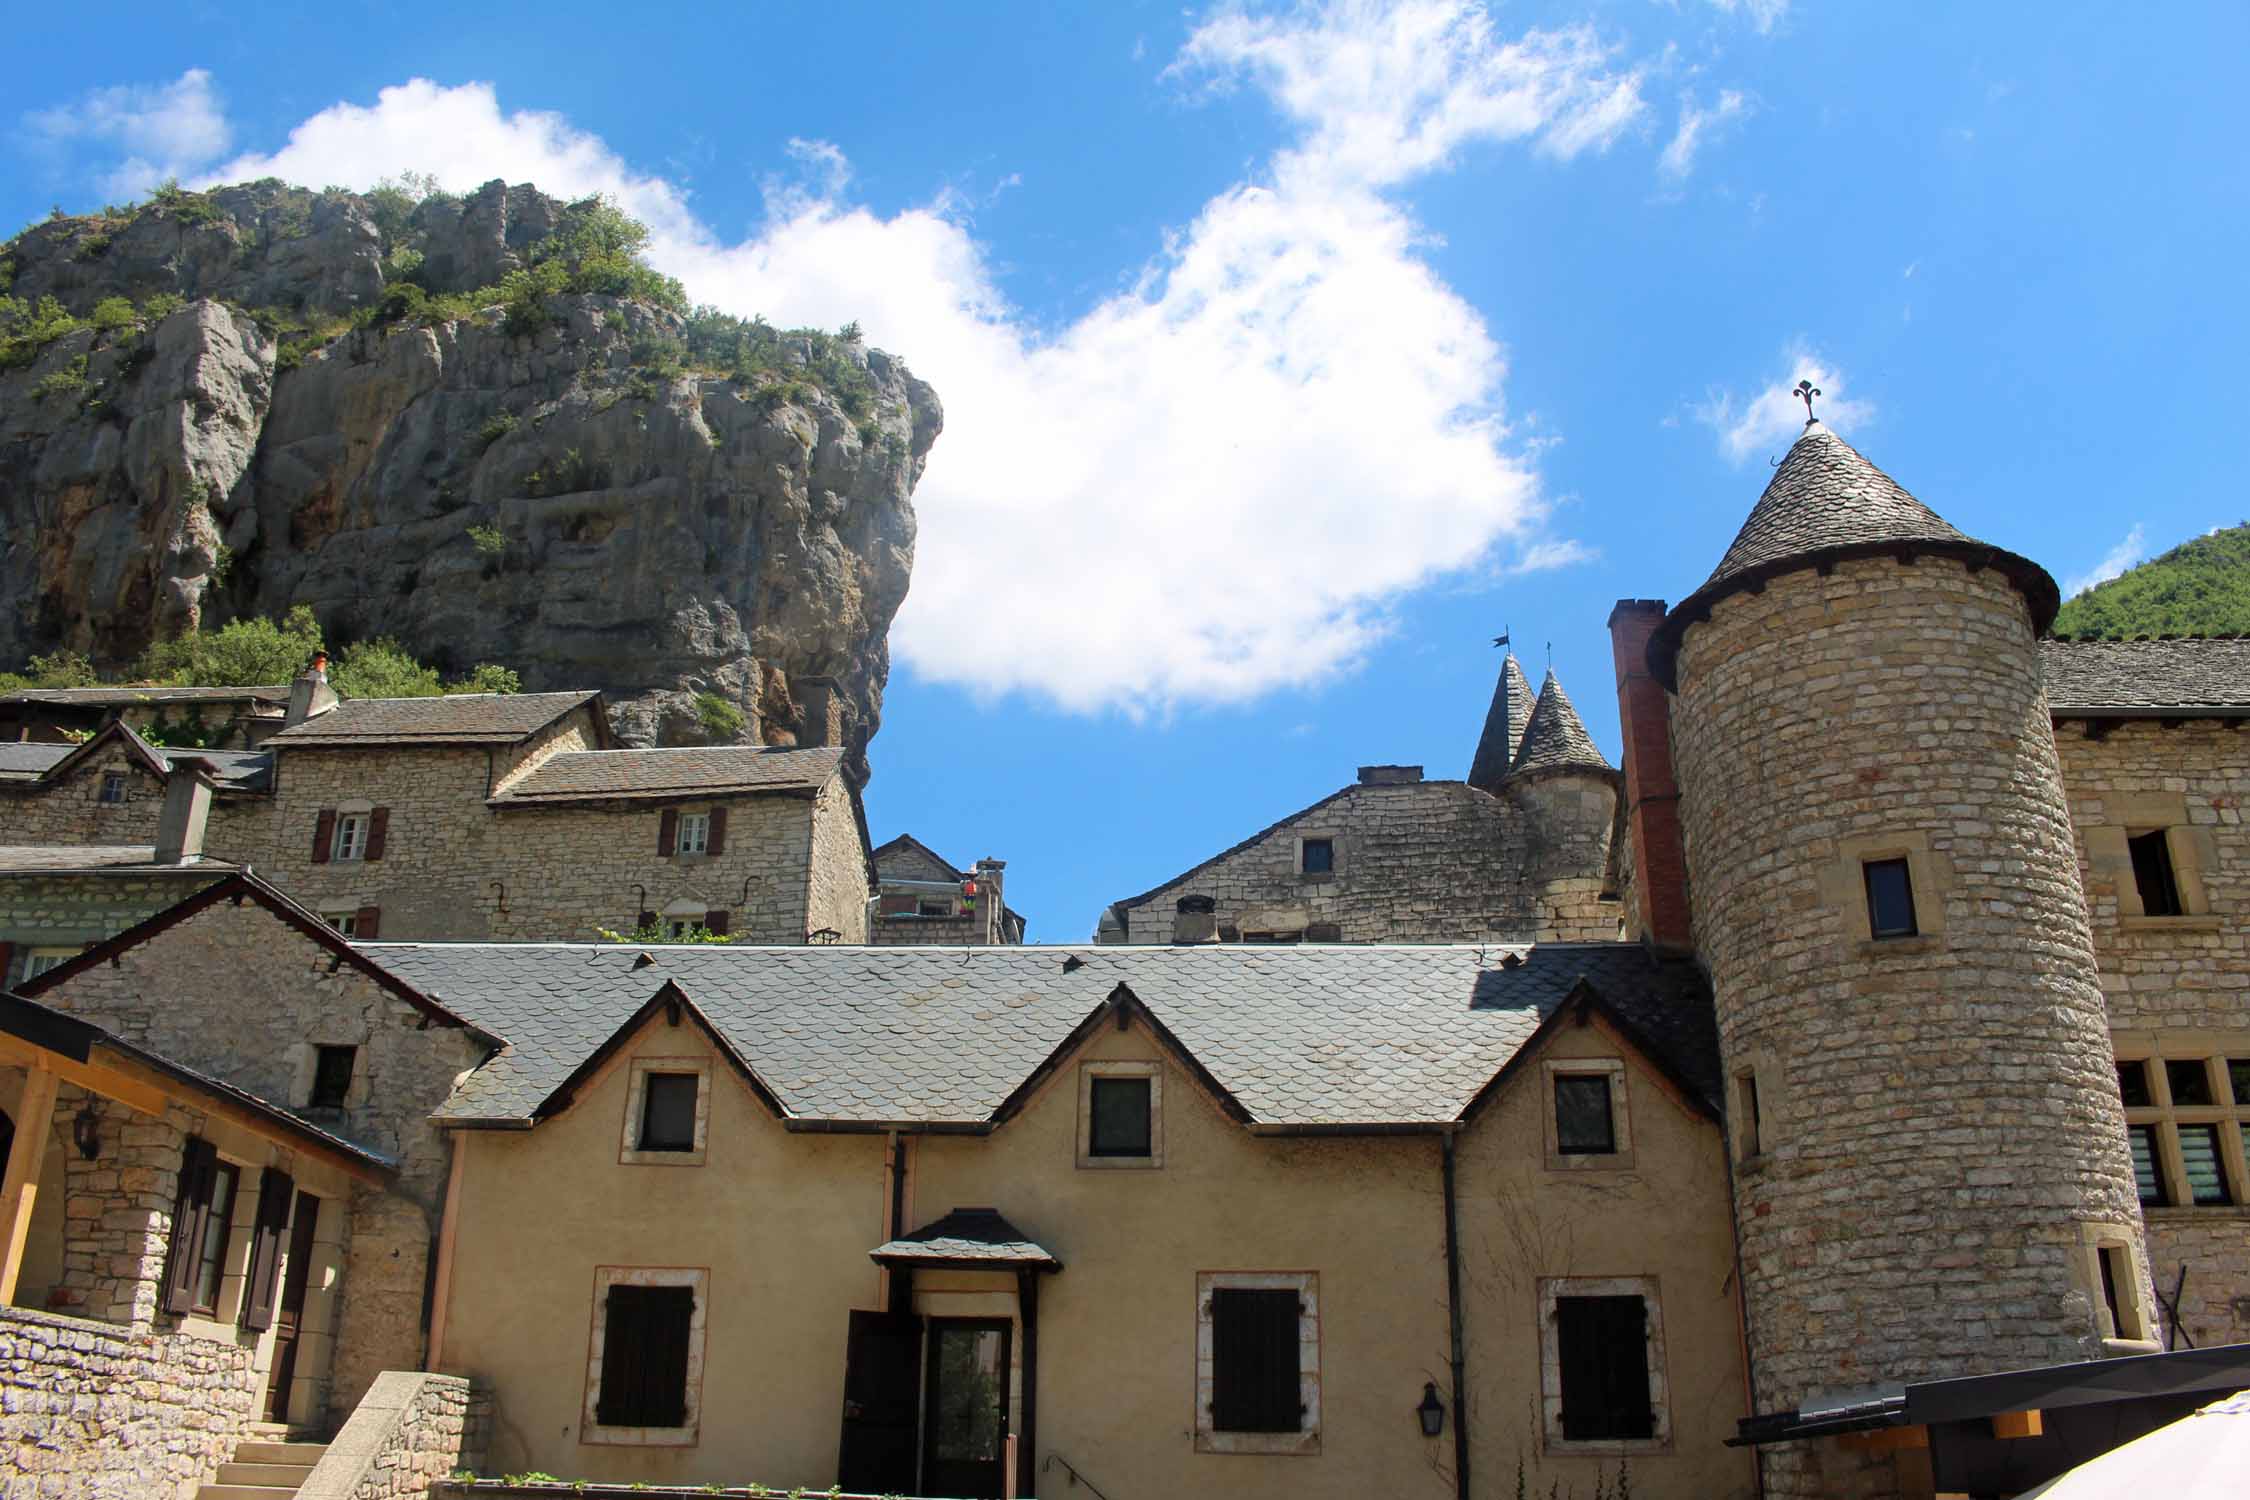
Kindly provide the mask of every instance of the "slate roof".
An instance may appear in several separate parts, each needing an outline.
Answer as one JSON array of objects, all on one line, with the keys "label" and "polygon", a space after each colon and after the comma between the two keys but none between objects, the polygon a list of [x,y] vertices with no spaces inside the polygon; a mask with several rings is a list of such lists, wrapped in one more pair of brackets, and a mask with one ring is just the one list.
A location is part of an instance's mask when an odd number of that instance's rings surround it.
[{"label": "slate roof", "polygon": [[937,1220],[905,1236],[884,1243],[869,1253],[877,1263],[917,1265],[985,1265],[1060,1270],[1062,1262],[991,1208],[956,1208]]},{"label": "slate roof", "polygon": [[156,747],[155,753],[169,766],[180,759],[201,759],[214,767],[213,780],[219,790],[234,792],[257,792],[271,790],[273,757],[269,751],[220,750]]},{"label": "slate roof", "polygon": [[795,748],[724,746],[604,750],[556,754],[491,802],[499,806],[629,798],[662,798],[734,792],[750,793],[816,791],[836,776],[846,752],[842,747]]},{"label": "slate roof", "polygon": [[1495,794],[1511,767],[1534,706],[1533,693],[1512,650],[1504,658],[1488,712],[1467,779],[1470,785]]},{"label": "slate roof", "polygon": [[270,736],[267,745],[282,748],[406,744],[507,744],[526,738],[579,706],[599,700],[599,692],[590,690],[552,693],[498,694],[460,694],[423,698],[345,700],[335,708]]},{"label": "slate roof", "polygon": [[437,1112],[438,1120],[521,1123],[668,980],[676,982],[797,1119],[980,1126],[1123,984],[1256,1123],[1296,1127],[1451,1121],[1583,978],[1591,983],[1660,1060],[1716,1111],[1719,1073],[1709,994],[1693,964],[1625,944],[1248,947],[652,947],[624,945],[355,943],[363,956],[509,1045],[465,1080]]},{"label": "slate roof", "polygon": [[0,846],[0,877],[15,875],[53,874],[116,870],[139,874],[202,874],[215,880],[239,868],[231,861],[204,857],[173,864],[156,864],[153,845],[128,846]]},{"label": "slate roof", "polygon": [[0,778],[26,780],[35,778],[71,753],[76,745],[70,743],[56,744],[33,742],[0,742]]},{"label": "slate roof", "polygon": [[19,703],[96,708],[178,703],[249,702],[286,706],[291,691],[288,684],[265,686],[227,687],[191,686],[165,687],[104,686],[61,689],[23,689],[0,695],[0,703]]},{"label": "slate roof", "polygon": [[2047,639],[2041,643],[2042,668],[2051,706],[2058,715],[2077,710],[2228,709],[2250,711],[2250,638],[2172,639],[2109,641]]},{"label": "slate roof", "polygon": [[1611,770],[1551,669],[1547,672],[1509,775],[1554,770]]},{"label": "slate roof", "polygon": [[1973,539],[1951,526],[1823,424],[1812,420],[1790,449],[1713,573],[1695,592],[1675,606],[1650,641],[1648,659],[1652,674],[1669,689],[1677,689],[1674,668],[1680,637],[1720,599],[1807,565],[1900,552],[1957,556],[1999,569],[2026,595],[2036,634],[2045,633],[2060,605],[2059,589],[2043,568],[2028,559]]}]

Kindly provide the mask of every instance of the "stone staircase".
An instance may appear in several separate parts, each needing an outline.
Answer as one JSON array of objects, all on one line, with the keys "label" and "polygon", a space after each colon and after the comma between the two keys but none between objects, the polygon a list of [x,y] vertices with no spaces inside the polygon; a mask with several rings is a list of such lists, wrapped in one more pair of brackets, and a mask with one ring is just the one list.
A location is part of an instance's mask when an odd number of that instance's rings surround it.
[{"label": "stone staircase", "polygon": [[216,1481],[202,1485],[197,1500],[293,1500],[304,1480],[327,1451],[327,1444],[288,1441],[278,1432],[270,1436],[248,1436],[238,1444],[232,1460],[221,1465]]}]

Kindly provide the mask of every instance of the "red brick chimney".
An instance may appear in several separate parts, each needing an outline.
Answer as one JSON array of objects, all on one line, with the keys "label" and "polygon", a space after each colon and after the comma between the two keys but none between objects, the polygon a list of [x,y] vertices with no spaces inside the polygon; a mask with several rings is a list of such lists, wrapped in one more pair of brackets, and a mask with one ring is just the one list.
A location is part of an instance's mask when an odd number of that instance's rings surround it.
[{"label": "red brick chimney", "polygon": [[1685,859],[1671,749],[1668,694],[1649,672],[1647,645],[1666,614],[1666,604],[1657,600],[1619,600],[1609,618],[1619,702],[1627,809],[1635,859],[1635,878],[1643,937],[1653,945],[1685,949],[1692,946]]}]

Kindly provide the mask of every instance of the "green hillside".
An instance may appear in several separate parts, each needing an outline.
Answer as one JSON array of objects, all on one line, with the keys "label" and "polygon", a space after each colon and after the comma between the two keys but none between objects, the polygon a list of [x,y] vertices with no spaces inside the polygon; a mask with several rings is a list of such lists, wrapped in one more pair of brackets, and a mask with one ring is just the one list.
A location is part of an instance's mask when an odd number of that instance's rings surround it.
[{"label": "green hillside", "polygon": [[2166,635],[2216,636],[2250,634],[2250,521],[2189,541],[2065,602],[2054,623],[2054,634],[2103,638]]}]

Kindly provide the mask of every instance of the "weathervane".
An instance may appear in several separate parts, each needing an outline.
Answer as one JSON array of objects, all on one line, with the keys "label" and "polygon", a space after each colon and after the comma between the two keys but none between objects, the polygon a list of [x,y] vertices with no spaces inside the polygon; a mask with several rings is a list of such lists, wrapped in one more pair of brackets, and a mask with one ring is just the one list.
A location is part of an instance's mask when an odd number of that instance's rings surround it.
[{"label": "weathervane", "polygon": [[1812,404],[1813,398],[1823,395],[1822,391],[1805,379],[1801,379],[1792,393],[1806,404],[1808,426],[1817,420],[1813,413]]},{"label": "weathervane", "polygon": [[1493,646],[1497,648],[1509,646],[1511,639],[1511,631],[1505,626],[1503,632],[1493,639]]}]

